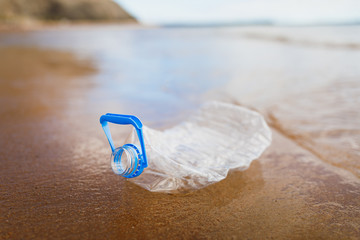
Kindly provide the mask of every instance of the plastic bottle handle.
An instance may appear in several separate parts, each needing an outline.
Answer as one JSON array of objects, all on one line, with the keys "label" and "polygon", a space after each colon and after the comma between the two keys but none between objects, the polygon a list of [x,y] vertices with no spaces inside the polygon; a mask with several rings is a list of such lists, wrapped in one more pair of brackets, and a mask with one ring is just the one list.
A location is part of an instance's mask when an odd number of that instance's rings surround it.
[{"label": "plastic bottle handle", "polygon": [[143,137],[142,127],[143,125],[139,119],[135,116],[129,115],[116,114],[108,113],[106,114],[101,116],[100,118],[100,122],[102,126],[106,135],[112,151],[113,152],[115,151],[115,147],[113,142],[108,124],[108,122],[116,124],[127,125],[131,124],[132,125],[133,125],[136,130],[139,140],[144,161],[144,167],[148,167],[148,163],[145,149],[145,145]]}]

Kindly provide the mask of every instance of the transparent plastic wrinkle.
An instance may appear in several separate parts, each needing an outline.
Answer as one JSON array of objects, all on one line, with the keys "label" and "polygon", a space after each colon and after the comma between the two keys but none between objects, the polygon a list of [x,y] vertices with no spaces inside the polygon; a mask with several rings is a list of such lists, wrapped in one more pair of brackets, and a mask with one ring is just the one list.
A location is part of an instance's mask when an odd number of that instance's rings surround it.
[{"label": "transparent plastic wrinkle", "polygon": [[[262,116],[258,113],[242,107],[220,102],[211,102],[206,104],[192,117],[186,121],[170,129],[160,131],[144,126],[143,130],[146,150],[149,165],[140,176],[128,180],[152,192],[167,192],[174,193],[203,188],[213,183],[223,180],[231,169],[246,170],[254,159],[257,159],[270,144],[272,139],[271,131]],[[135,131],[128,137],[127,142],[139,145],[138,139]]]}]

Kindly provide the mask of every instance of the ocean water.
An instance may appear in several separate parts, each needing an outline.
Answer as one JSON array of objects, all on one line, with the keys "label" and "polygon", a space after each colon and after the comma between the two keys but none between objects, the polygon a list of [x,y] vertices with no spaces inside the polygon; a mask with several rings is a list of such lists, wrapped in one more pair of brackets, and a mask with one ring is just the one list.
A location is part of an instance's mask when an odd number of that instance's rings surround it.
[{"label": "ocean water", "polygon": [[[260,111],[272,127],[315,154],[324,161],[359,177],[360,137],[360,26],[312,27],[243,27],[221,28],[150,28],[134,26],[99,25],[70,27],[29,32],[0,34],[0,46],[18,45],[45,48],[52,48],[74,52],[81,58],[93,60],[99,69],[98,73],[86,79],[90,86],[80,98],[69,94],[65,100],[69,103],[66,111],[69,116],[76,115],[79,106],[72,108],[73,104],[81,104],[82,113],[98,115],[108,112],[134,114],[140,117],[146,125],[160,129],[180,123],[189,117],[204,101],[217,100],[239,104]],[[75,84],[72,88],[80,88]]]}]

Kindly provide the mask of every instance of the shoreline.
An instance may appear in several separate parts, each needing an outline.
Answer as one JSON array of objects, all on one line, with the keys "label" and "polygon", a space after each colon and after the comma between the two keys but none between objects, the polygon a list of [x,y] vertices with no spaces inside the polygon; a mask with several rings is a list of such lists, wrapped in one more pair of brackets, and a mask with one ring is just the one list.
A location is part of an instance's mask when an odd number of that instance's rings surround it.
[{"label": "shoreline", "polygon": [[24,32],[28,32],[46,30],[52,29],[67,28],[89,26],[112,26],[110,25],[117,26],[121,26],[135,28],[137,27],[142,28],[152,28],[152,26],[146,26],[136,21],[111,21],[113,20],[95,21],[88,20],[80,21],[69,21],[65,20],[61,21],[44,21],[29,19],[24,20],[11,22],[4,23],[6,22],[0,22],[0,33]]}]

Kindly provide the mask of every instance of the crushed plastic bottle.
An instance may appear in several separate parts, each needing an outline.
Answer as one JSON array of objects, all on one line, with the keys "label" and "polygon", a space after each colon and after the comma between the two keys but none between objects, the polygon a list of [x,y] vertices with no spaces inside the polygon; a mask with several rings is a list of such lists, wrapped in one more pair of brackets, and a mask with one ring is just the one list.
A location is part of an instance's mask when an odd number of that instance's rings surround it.
[{"label": "crushed plastic bottle", "polygon": [[[134,183],[150,191],[173,193],[199,189],[220,181],[225,178],[230,170],[246,170],[254,159],[257,159],[270,144],[272,139],[271,131],[264,119],[259,113],[239,106],[220,102],[211,102],[205,104],[196,114],[186,121],[170,129],[160,131],[143,126],[143,133],[148,164],[140,176],[128,179]],[[134,131],[125,142],[140,146],[139,139]]]}]

